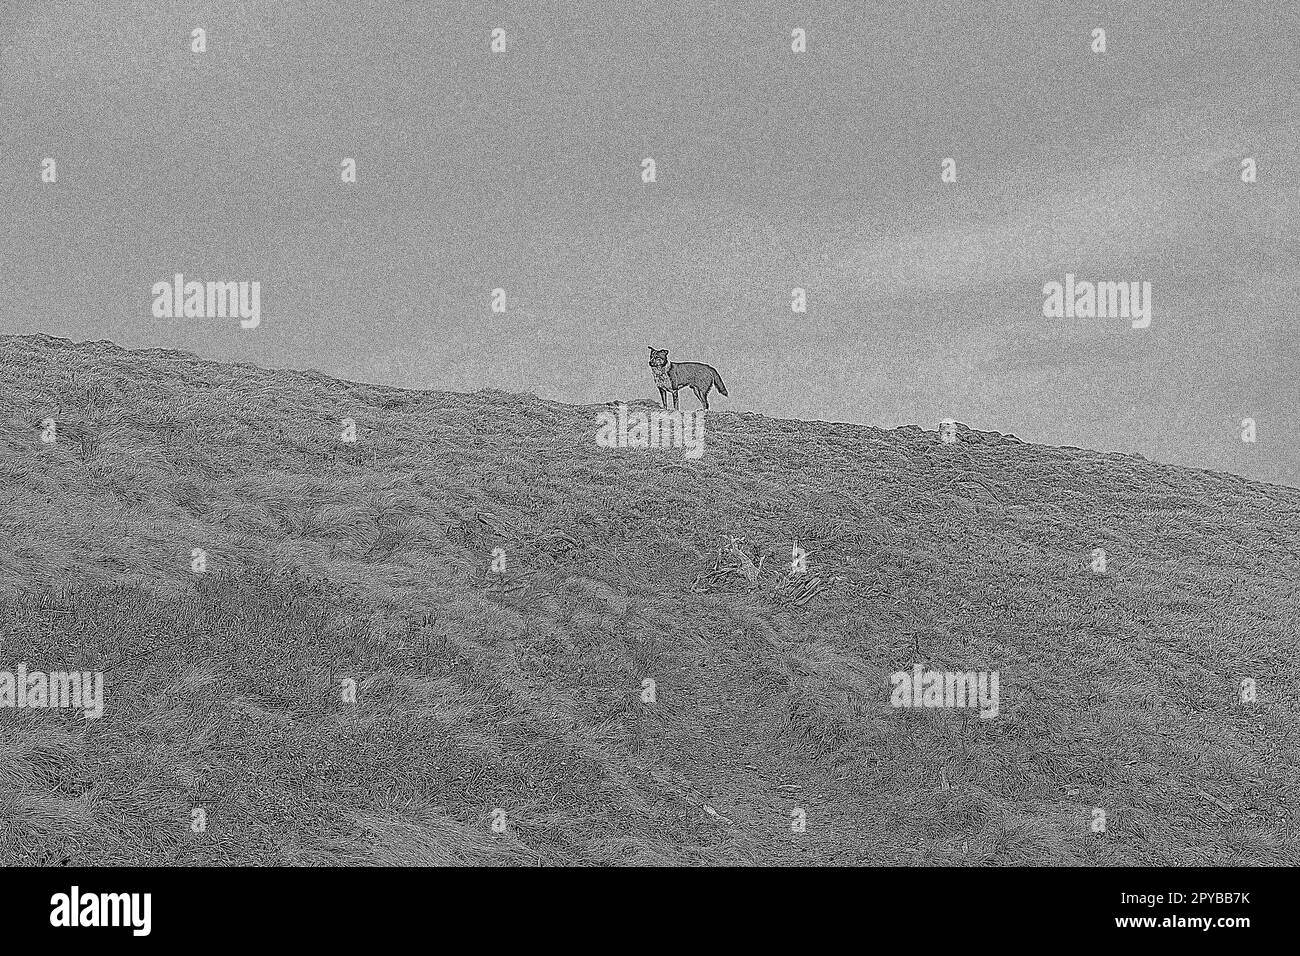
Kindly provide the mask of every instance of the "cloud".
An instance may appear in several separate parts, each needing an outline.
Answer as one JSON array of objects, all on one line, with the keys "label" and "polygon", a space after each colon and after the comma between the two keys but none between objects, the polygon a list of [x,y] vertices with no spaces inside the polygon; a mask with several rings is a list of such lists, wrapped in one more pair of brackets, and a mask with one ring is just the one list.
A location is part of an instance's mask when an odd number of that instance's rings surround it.
[{"label": "cloud", "polygon": [[[1066,270],[1084,269],[1121,279],[1142,268],[1177,271],[1179,254],[1196,249],[1199,271],[1233,260],[1244,243],[1276,244],[1294,238],[1300,199],[1275,179],[1246,185],[1239,181],[1239,160],[1248,154],[1285,152],[1282,132],[1264,136],[1228,122],[1215,132],[1193,124],[1189,116],[1163,113],[1116,137],[1111,148],[1094,156],[1096,165],[1088,169],[1088,152],[1068,161],[1007,171],[1000,179],[1008,191],[1004,201],[986,203],[992,210],[953,221],[950,208],[918,219],[914,230],[894,237],[877,232],[850,241],[824,279],[828,285],[850,284],[876,299],[917,299],[977,289],[1033,286]],[[983,188],[962,183],[956,184],[935,189]]]}]

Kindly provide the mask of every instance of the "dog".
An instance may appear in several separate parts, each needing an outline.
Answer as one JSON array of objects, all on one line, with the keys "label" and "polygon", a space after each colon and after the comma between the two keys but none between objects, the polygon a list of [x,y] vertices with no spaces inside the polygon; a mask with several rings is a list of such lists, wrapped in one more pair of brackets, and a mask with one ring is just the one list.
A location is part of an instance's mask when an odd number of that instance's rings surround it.
[{"label": "dog", "polygon": [[728,392],[719,373],[713,367],[702,363],[690,362],[668,363],[668,351],[648,347],[651,354],[649,364],[655,384],[659,390],[662,407],[668,408],[667,393],[672,392],[673,409],[678,409],[678,390],[684,387],[691,387],[705,410],[709,408],[708,395],[711,388],[716,387],[720,395],[728,397]]}]

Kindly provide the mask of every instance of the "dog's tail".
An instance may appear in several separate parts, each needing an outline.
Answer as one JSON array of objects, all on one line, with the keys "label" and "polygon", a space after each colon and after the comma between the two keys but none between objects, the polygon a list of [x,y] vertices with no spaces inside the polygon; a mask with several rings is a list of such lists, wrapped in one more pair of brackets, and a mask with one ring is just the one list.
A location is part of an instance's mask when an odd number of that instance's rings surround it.
[{"label": "dog's tail", "polygon": [[723,396],[728,396],[727,390],[719,373],[714,368],[713,373],[713,380],[719,393]]}]

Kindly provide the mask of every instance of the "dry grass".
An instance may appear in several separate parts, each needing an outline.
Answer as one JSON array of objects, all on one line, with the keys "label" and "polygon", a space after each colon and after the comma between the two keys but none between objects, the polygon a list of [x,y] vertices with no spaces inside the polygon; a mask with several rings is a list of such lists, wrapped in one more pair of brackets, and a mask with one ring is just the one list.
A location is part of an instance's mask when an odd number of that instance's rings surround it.
[{"label": "dry grass", "polygon": [[[0,668],[106,670],[106,715],[96,722],[68,712],[0,709],[0,863],[672,863],[1300,863],[1296,829],[1300,491],[1113,454],[1037,446],[967,429],[953,447],[914,427],[891,431],[710,411],[704,458],[596,446],[595,412],[498,392],[422,393],[43,337],[0,339]],[[1001,716],[889,707],[889,674],[918,662],[935,669],[1000,671]],[[785,574],[796,538],[822,583],[802,605]],[[1090,574],[1089,553],[1105,547],[1110,572]],[[207,551],[208,574],[189,572],[193,548]],[[208,808],[207,832],[190,831],[192,808]],[[1241,679],[1257,681],[1259,701],[1240,703]],[[59,422],[59,442],[40,442],[43,419]],[[1093,807],[1107,810],[1106,833],[1090,831]],[[357,444],[338,441],[346,418],[357,422]],[[357,681],[357,704],[342,701],[341,679]],[[807,812],[807,833],[791,832],[792,809]],[[496,547],[506,552],[506,574],[490,571]],[[655,680],[656,702],[641,701],[644,679]]]}]

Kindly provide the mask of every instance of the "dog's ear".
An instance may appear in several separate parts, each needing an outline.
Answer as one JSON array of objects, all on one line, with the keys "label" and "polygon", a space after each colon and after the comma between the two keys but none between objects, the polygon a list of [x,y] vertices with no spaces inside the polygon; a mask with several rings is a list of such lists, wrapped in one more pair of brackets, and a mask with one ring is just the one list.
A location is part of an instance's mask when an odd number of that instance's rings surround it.
[{"label": "dog's ear", "polygon": [[654,347],[648,347],[650,352],[652,353],[655,351]]}]

